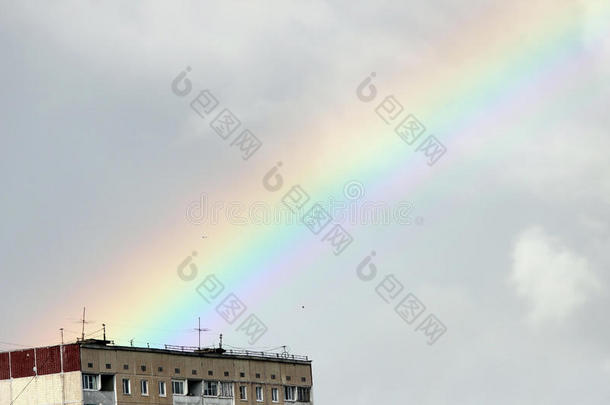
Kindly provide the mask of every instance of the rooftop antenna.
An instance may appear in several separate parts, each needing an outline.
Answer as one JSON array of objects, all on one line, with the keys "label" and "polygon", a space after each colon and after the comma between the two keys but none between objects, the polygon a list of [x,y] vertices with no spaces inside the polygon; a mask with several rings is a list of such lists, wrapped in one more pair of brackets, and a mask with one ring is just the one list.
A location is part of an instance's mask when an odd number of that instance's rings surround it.
[{"label": "rooftop antenna", "polygon": [[220,337],[219,344],[219,348],[222,349],[222,344],[223,336],[221,332]]},{"label": "rooftop antenna", "polygon": [[210,329],[205,328],[201,328],[201,324],[200,317],[198,317],[198,328],[195,328],[196,331],[198,331],[198,350],[201,350],[201,332],[204,331],[210,331]]},{"label": "rooftop antenna", "polygon": [[81,324],[82,326],[81,336],[76,339],[77,341],[82,340],[80,341],[84,341],[85,335],[85,324],[90,324],[96,322],[91,320],[87,321],[86,318],[86,309],[87,308],[83,307],[83,311],[82,318],[77,320],[72,318],[69,319],[72,321]]},{"label": "rooftop antenna", "polygon": [[103,328],[103,340],[106,341],[106,325],[104,324],[102,324]]},{"label": "rooftop antenna", "polygon": [[133,348],[133,339],[130,339],[130,344]]},{"label": "rooftop antenna", "polygon": [[82,336],[81,341],[84,341],[85,335],[84,329],[85,327],[85,313],[86,309],[87,308],[83,307],[82,328]]},{"label": "rooftop antenna", "polygon": [[61,339],[61,343],[63,346],[64,342],[64,328],[60,328]]}]

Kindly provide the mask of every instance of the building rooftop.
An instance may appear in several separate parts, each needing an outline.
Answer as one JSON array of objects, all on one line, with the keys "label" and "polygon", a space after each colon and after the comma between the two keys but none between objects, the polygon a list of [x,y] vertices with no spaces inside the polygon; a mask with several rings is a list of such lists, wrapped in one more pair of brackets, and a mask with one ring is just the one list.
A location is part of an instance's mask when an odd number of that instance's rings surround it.
[{"label": "building rooftop", "polygon": [[78,342],[82,347],[94,349],[99,349],[143,352],[173,354],[177,354],[198,357],[225,358],[229,357],[236,358],[266,360],[295,363],[294,362],[311,364],[311,360],[307,356],[301,355],[290,354],[286,352],[280,353],[275,352],[257,351],[242,349],[229,349],[209,347],[201,348],[190,346],[164,345],[164,348],[157,348],[115,345],[111,341],[107,341],[94,339],[90,339],[82,342]]},{"label": "building rooftop", "polygon": [[[64,346],[76,344],[84,348],[106,350],[113,350],[137,352],[159,353],[164,354],[174,354],[197,357],[222,358],[232,358],[262,360],[281,362],[311,364],[311,361],[308,356],[302,355],[291,354],[285,351],[281,353],[268,351],[258,351],[243,349],[226,349],[219,347],[204,347],[200,348],[191,346],[170,345],[166,345],[162,348],[130,346],[115,345],[113,341],[97,339],[86,339],[82,341],[67,343]],[[26,351],[34,348],[24,348],[0,352],[1,353]],[[60,345],[44,346],[45,347],[54,347]],[[43,348],[42,346],[35,348]]]}]

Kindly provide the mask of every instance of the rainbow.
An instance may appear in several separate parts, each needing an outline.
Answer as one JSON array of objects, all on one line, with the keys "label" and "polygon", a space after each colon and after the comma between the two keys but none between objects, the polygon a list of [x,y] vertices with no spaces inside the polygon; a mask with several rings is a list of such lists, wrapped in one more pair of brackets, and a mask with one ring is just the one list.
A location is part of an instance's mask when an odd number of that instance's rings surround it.
[{"label": "rainbow", "polygon": [[[293,184],[300,184],[315,201],[340,192],[346,180],[356,179],[367,185],[367,197],[397,201],[406,194],[424,204],[428,213],[446,189],[428,184],[461,184],[467,182],[473,168],[481,168],[498,157],[503,149],[532,140],[518,130],[520,121],[537,119],[530,108],[547,104],[569,85],[571,77],[590,61],[582,36],[582,30],[569,8],[560,8],[549,2],[546,7],[499,6],[458,31],[445,33],[422,59],[440,62],[435,66],[419,66],[408,68],[395,77],[383,78],[378,73],[375,85],[380,91],[375,101],[365,105],[353,94],[324,120],[301,130],[308,135],[308,148],[316,153],[316,160],[297,154],[287,157],[258,154],[253,159],[261,167],[240,185],[236,198],[246,201],[261,200],[276,203]],[[112,304],[108,304],[108,296],[100,295],[87,304],[98,319],[108,319],[112,337],[123,344],[136,335],[144,337],[153,344],[194,341],[190,332],[197,316],[202,316],[202,323],[218,332],[230,328],[194,290],[207,274],[213,273],[250,308],[272,297],[264,285],[289,285],[298,273],[311,270],[321,255],[333,257],[330,249],[302,225],[244,226],[221,224],[206,232],[210,236],[203,241],[201,228],[186,225],[181,207],[172,228],[145,240],[133,254],[116,258],[103,280],[95,280],[98,290],[112,289]],[[413,113],[449,150],[433,168],[426,165],[424,157],[402,142],[372,111],[385,96],[394,94],[408,113]],[[353,268],[373,247],[359,243],[360,227],[347,227],[355,240],[343,255],[336,258],[338,267]],[[262,188],[262,176],[279,160],[283,161],[282,174],[286,183],[280,192],[272,193]],[[195,249],[198,253],[194,262],[200,271],[195,281],[185,282],[177,277],[176,266]],[[606,3],[591,22],[593,42],[608,35],[610,6]],[[48,332],[40,337],[46,343],[57,340],[57,319],[48,318],[43,326]],[[78,295],[57,306],[58,313],[74,313],[74,302],[84,302],[86,296]],[[501,134],[489,133],[490,125],[501,120],[508,125]],[[348,137],[350,148],[346,150],[333,139]],[[148,329],[144,332],[131,329],[134,325]],[[251,170],[248,162],[243,164],[244,173]],[[226,156],[239,162],[239,156]],[[36,324],[37,336],[42,325]],[[565,103],[579,103],[576,98]],[[439,219],[443,213],[433,212]],[[332,277],[345,276],[339,272]]]}]

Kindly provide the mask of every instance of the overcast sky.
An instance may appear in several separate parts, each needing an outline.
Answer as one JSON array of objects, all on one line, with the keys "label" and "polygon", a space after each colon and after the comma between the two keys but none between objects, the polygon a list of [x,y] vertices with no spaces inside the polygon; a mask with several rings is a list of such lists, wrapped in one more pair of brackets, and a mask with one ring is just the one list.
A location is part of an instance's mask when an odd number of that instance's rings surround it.
[{"label": "overcast sky", "polygon": [[[204,227],[185,221],[185,209],[203,193],[215,201],[245,198],[244,183],[260,190],[260,177],[279,159],[293,164],[293,175],[305,186],[319,184],[321,179],[298,177],[298,168],[319,168],[322,177],[345,179],[332,184],[334,196],[340,198],[345,180],[360,180],[369,197],[394,203],[409,200],[421,222],[415,225],[355,226],[349,228],[357,242],[338,259],[308,235],[299,249],[312,252],[305,264],[276,259],[295,274],[283,288],[261,288],[248,304],[269,326],[264,346],[285,345],[314,359],[314,398],[320,404],[416,403],[421,404],[607,404],[610,400],[609,253],[610,225],[610,34],[596,16],[610,15],[603,1],[497,1],[314,2],[0,2],[0,115],[0,267],[1,271],[0,350],[10,350],[17,344],[53,344],[60,326],[75,330],[81,306],[88,305],[96,322],[130,322],[127,290],[140,292],[141,285],[123,286],[111,266],[148,251],[151,261],[164,258],[174,294],[180,293],[174,267],[198,245],[194,243],[164,251],[163,235],[205,235],[213,241],[220,229],[239,238],[240,228],[226,224]],[[244,163],[208,128],[203,130],[187,103],[170,92],[171,81],[188,65],[194,87],[209,89],[265,142],[257,158]],[[356,98],[356,86],[373,71],[381,94],[393,94],[447,144],[447,153],[434,167],[428,167],[373,113],[374,106]],[[373,249],[379,274],[393,274],[426,305],[426,312],[409,327],[374,292],[379,280],[367,284],[356,277],[355,268]],[[384,177],[363,174],[387,169],[375,137],[387,137],[417,166],[401,166]],[[431,346],[416,325],[433,312],[448,330]],[[492,87],[477,90],[475,68],[466,66],[497,60],[499,72],[481,70],[481,83]],[[238,347],[248,342],[211,317],[214,333],[221,332]],[[113,319],[98,302],[122,299],[125,307]],[[530,51],[525,61],[499,43],[511,39]],[[115,280],[116,288],[97,288],[106,273]],[[146,328],[170,324],[141,322],[140,340],[146,341]],[[133,267],[131,277],[147,279],[145,265]],[[367,162],[351,161],[360,151],[371,148]],[[465,121],[435,119],[466,111]],[[481,93],[489,96],[488,103],[470,104]],[[536,32],[547,23],[551,39]],[[462,125],[456,135],[443,125]],[[371,129],[355,136],[351,126]],[[450,85],[464,85],[462,91],[449,91]],[[499,79],[482,80],[486,73]]]}]

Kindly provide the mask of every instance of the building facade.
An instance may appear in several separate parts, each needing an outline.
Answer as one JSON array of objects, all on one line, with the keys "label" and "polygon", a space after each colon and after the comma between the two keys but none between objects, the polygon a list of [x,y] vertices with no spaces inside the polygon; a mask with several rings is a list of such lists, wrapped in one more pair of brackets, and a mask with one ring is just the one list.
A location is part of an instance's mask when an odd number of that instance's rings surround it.
[{"label": "building facade", "polygon": [[106,341],[90,340],[80,343],[0,353],[0,405],[67,405],[71,404],[94,405],[177,404],[198,405],[309,405],[313,404],[311,362],[307,357],[273,353],[213,349],[195,350],[177,347],[162,349],[115,346]]}]

